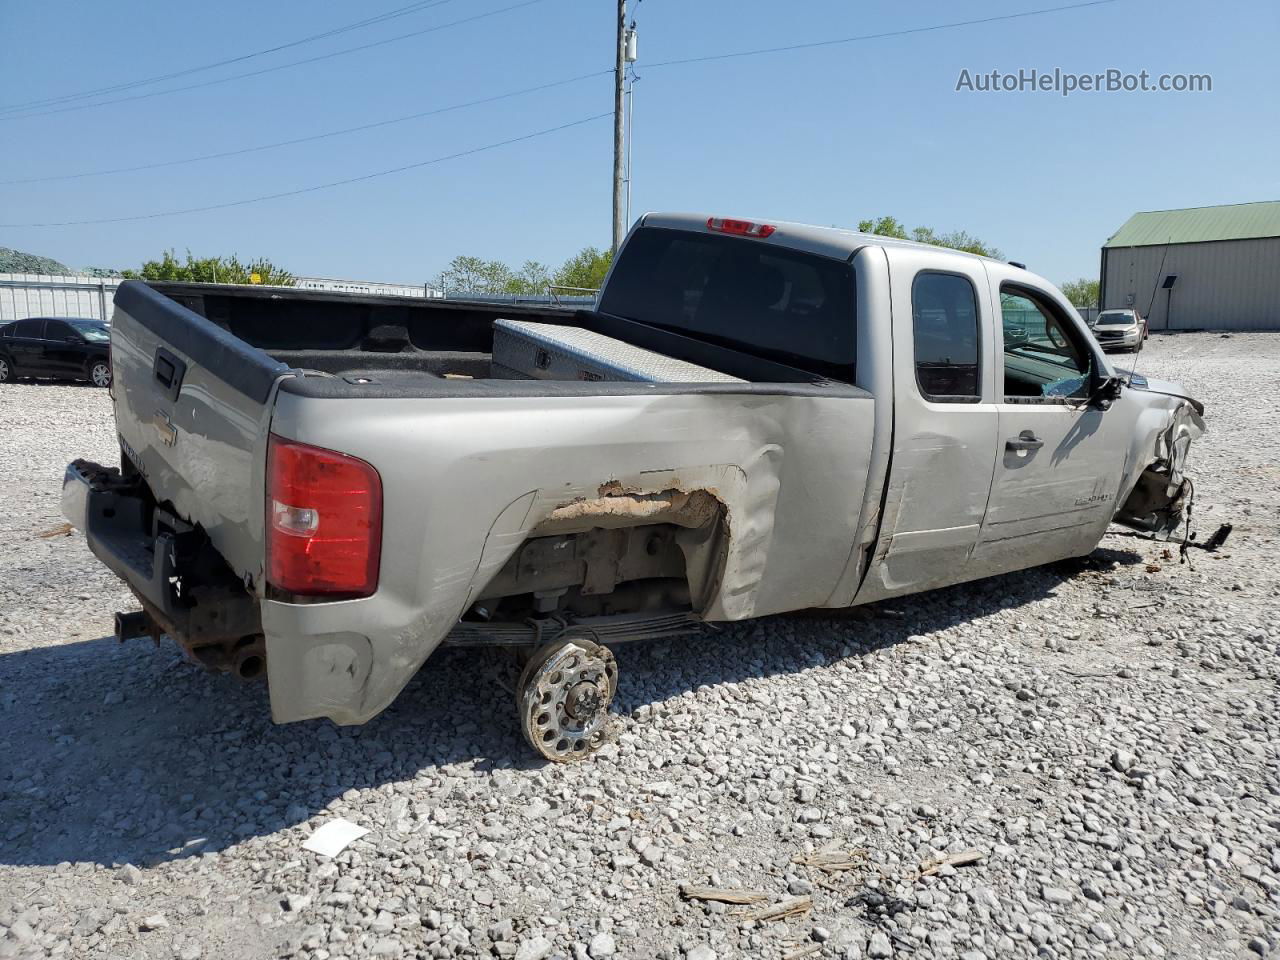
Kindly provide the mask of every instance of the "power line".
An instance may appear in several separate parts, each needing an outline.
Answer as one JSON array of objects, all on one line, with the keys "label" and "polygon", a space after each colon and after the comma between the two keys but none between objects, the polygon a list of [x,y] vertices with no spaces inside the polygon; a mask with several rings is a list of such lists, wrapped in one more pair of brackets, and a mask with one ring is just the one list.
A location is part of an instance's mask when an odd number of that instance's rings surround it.
[{"label": "power line", "polygon": [[[719,54],[674,59],[647,64],[650,69],[786,52],[910,35],[1019,19],[1110,4],[1121,0],[1088,0],[1082,2],[1014,13],[855,36]],[[0,121],[31,118],[133,101],[205,87],[317,62],[489,17],[543,1],[526,0],[514,5],[445,24],[326,54],[264,69],[170,89],[84,104],[78,104],[37,112],[11,113],[7,116],[0,115]],[[392,11],[387,14],[275,47],[186,71],[105,89],[104,92],[136,86],[250,58],[402,15],[453,0],[431,0]],[[44,103],[36,100],[30,104],[0,108],[0,112],[17,110]],[[81,98],[89,93],[63,99]]]},{"label": "power line", "polygon": [[649,69],[786,52],[932,32],[941,30],[1006,21],[1115,3],[1121,0],[1088,0],[1082,2],[1028,11],[869,34],[728,53],[674,59],[645,64],[645,70]]},{"label": "power line", "polygon": [[206,87],[274,72],[292,67],[306,65],[365,50],[484,19],[543,2],[545,0],[523,0],[517,3],[480,14],[368,43],[304,59],[188,85],[84,104],[75,104],[38,112],[12,114],[0,117],[0,122],[45,116],[146,99]]},{"label": "power line", "polygon": [[[468,156],[546,135],[614,115],[611,111],[469,150],[372,173],[297,189],[205,206],[123,217],[25,224],[0,224],[0,229],[92,225],[146,220],[221,209],[294,196],[378,178]],[[648,65],[653,68],[761,55],[922,33],[1009,20],[1110,4],[1120,0],[1087,0],[1083,2],[1030,11],[843,38],[691,58],[675,59]],[[285,142],[172,162],[179,163],[270,148],[288,143],[307,141],[401,121],[417,115],[341,130]],[[473,105],[614,72],[610,69],[482,100],[426,112],[422,115]],[[541,0],[526,0],[524,2],[479,16],[487,16],[535,3]],[[381,45],[404,37],[397,37],[339,53]]]},{"label": "power line", "polygon": [[[595,72],[449,106],[307,136],[231,150],[138,165],[75,173],[3,180],[0,185],[13,185],[70,180],[148,170],[237,156],[339,136],[468,108],[572,83],[611,73],[611,68]],[[1117,0],[1091,0],[1089,2],[1006,15],[861,36],[756,50],[658,62],[648,67],[670,66],[765,54],[940,30],[994,21],[1025,17],[1117,2]]]},{"label": "power line", "polygon": [[84,91],[15,104],[0,105],[0,112],[18,111],[104,95],[149,84],[185,76],[267,55],[401,17],[425,9],[449,3],[455,0],[420,0],[414,3],[378,15],[305,37],[241,55],[168,73]]},{"label": "power line", "polygon": [[0,229],[14,229],[92,225],[148,220],[223,209],[296,196],[383,177],[473,155],[541,137],[612,116],[612,110],[523,135],[438,157],[358,176],[260,196],[182,209],[121,217],[55,222],[15,224],[0,224]]},{"label": "power line", "polygon": [[347,134],[354,133],[479,106],[570,84],[612,73],[611,69],[607,69],[469,101],[340,129],[264,144],[195,156],[102,170],[0,181],[0,186],[78,179],[155,169],[217,159],[222,159],[325,139]]}]

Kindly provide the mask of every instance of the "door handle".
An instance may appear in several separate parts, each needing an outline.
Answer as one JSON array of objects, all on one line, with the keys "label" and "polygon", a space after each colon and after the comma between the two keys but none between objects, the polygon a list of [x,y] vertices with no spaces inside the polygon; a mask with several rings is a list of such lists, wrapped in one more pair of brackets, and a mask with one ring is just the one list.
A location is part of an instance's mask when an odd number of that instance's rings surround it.
[{"label": "door handle", "polygon": [[1044,441],[1035,436],[1034,432],[1030,430],[1024,430],[1016,437],[1007,439],[1005,449],[1022,452],[1037,450],[1044,446]]}]

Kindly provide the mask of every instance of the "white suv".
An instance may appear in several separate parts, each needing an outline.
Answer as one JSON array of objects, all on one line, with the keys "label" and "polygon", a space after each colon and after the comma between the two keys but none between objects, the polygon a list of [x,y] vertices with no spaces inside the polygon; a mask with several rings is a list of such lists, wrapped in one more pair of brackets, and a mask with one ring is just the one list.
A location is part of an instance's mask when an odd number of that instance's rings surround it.
[{"label": "white suv", "polygon": [[1094,335],[1100,345],[1105,349],[1137,349],[1148,334],[1146,321],[1132,309],[1116,309],[1103,311],[1098,317],[1093,329]]}]

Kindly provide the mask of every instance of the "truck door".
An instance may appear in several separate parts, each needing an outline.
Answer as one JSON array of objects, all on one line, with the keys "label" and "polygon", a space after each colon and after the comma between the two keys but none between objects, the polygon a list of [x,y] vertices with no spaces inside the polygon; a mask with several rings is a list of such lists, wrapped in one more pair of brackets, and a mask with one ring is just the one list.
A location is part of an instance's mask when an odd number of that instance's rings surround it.
[{"label": "truck door", "polygon": [[982,575],[971,571],[971,553],[977,544],[987,503],[997,445],[998,416],[993,370],[996,353],[991,332],[996,328],[982,260],[966,255],[887,247],[892,313],[894,419],[890,471],[875,554],[856,600],[862,602],[936,587]]},{"label": "truck door", "polygon": [[1112,518],[1124,466],[1126,418],[1121,411],[1108,411],[1085,403],[1106,363],[1074,311],[1063,300],[1020,270],[993,264],[989,266],[994,300],[1001,306],[1001,362],[995,378],[1000,389],[998,454],[989,504],[975,558],[991,573],[1024,568],[1092,551]]}]

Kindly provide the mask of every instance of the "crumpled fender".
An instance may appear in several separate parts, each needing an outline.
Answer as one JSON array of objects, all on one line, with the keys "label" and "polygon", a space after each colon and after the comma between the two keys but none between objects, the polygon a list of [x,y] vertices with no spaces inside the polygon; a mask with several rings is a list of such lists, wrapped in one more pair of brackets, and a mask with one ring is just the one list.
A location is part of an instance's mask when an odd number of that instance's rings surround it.
[{"label": "crumpled fender", "polygon": [[1114,519],[1117,523],[1164,537],[1169,536],[1182,520],[1184,502],[1190,487],[1185,471],[1191,444],[1208,430],[1203,418],[1204,406],[1176,383],[1150,380],[1131,374],[1127,399],[1140,405],[1126,464],[1125,478]]},{"label": "crumpled fender", "polygon": [[[1187,402],[1179,405],[1173,414],[1166,430],[1156,439],[1156,458],[1169,461],[1170,467],[1170,484],[1181,485],[1191,443],[1203,436],[1207,428],[1202,416],[1205,407],[1198,402],[1186,397]],[[1169,396],[1179,396],[1170,392]]]}]

